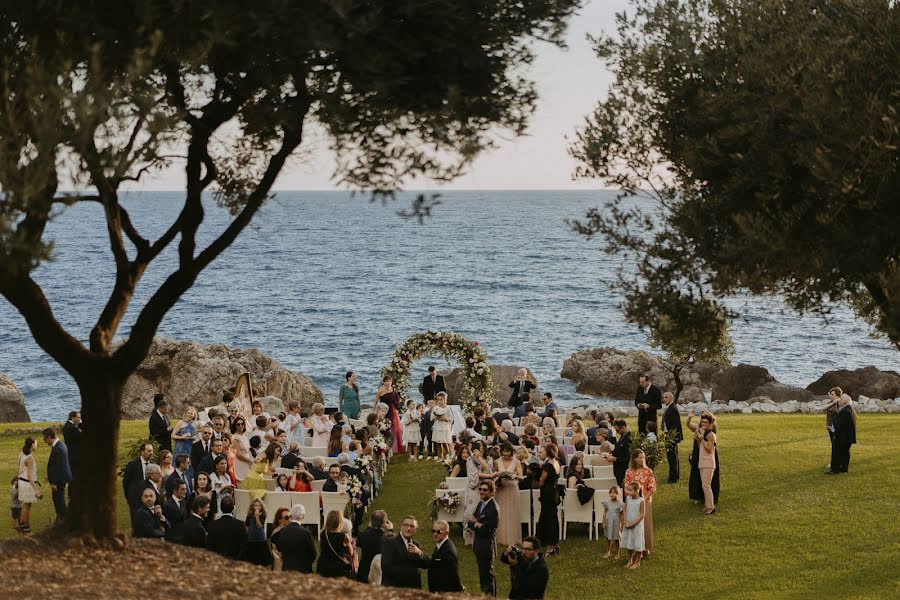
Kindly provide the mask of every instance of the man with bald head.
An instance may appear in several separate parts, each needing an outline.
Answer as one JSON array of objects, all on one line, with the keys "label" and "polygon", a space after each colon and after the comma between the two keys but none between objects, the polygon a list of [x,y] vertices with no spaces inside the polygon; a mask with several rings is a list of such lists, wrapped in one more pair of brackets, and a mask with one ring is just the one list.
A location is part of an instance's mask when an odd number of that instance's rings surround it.
[{"label": "man with bald head", "polygon": [[429,562],[428,573],[428,590],[433,593],[444,592],[463,592],[464,588],[461,583],[459,572],[459,558],[458,553],[453,543],[449,538],[449,523],[443,520],[436,520],[432,526],[432,538],[435,544],[435,549]]},{"label": "man with bald head", "polygon": [[520,367],[515,378],[509,385],[511,389],[511,395],[508,404],[509,407],[517,407],[522,406],[525,401],[529,397],[530,391],[536,388],[536,384],[532,381],[528,375],[527,369]]}]

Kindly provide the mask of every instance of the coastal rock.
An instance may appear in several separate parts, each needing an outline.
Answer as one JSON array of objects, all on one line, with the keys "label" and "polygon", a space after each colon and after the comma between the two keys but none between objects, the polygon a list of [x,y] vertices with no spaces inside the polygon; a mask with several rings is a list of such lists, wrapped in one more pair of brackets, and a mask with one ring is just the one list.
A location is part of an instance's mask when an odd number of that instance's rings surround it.
[{"label": "coastal rock", "polygon": [[757,394],[754,393],[759,387],[769,383],[777,383],[777,381],[765,368],[747,364],[740,364],[726,369],[717,376],[712,387],[712,402],[726,402],[730,400],[745,401]]},{"label": "coastal rock", "polygon": [[769,398],[770,402],[779,403],[793,401],[810,401],[815,398],[814,394],[808,390],[772,381],[758,387],[751,392],[751,398],[762,396]]},{"label": "coastal rock", "polygon": [[[640,375],[650,375],[651,381],[662,389],[674,392],[676,387],[673,377],[657,356],[643,350],[622,350],[605,347],[585,350],[574,353],[565,360],[560,376],[576,382],[576,391],[597,396],[628,400],[633,400],[638,385]],[[711,363],[699,362],[685,367],[679,374],[684,387],[679,398],[679,404],[705,401],[705,390],[711,389],[713,378],[721,369]]]},{"label": "coastal rock", "polygon": [[323,401],[323,394],[310,378],[289,370],[257,349],[233,349],[220,344],[204,345],[189,341],[180,341],[156,337],[146,357],[128,380],[123,394],[122,415],[127,418],[145,418],[151,411],[153,394],[164,392],[175,417],[180,417],[186,407],[190,405],[199,409],[219,404],[223,391],[233,386],[241,373],[250,372],[253,388],[262,395],[282,401],[282,406],[292,400],[298,400],[303,411],[308,411],[313,403]]},{"label": "coastal rock", "polygon": [[[517,371],[523,367],[512,365],[491,365],[489,367],[491,371],[493,380],[493,407],[502,407],[507,405],[511,391],[508,384],[515,379]],[[442,372],[447,390],[449,404],[458,404],[462,390],[463,374],[463,369],[458,367],[449,371],[449,373]],[[535,374],[528,370],[529,377],[539,386],[530,393],[531,400],[541,407],[541,395],[540,384]]]},{"label": "coastal rock", "polygon": [[900,374],[894,371],[882,371],[873,366],[852,370],[843,370],[829,371],[805,388],[815,395],[825,395],[832,387],[839,387],[853,398],[861,395],[876,398],[886,399],[900,397]]},{"label": "coastal rock", "polygon": [[31,422],[30,417],[25,406],[24,396],[13,381],[6,375],[0,373],[0,422]]}]

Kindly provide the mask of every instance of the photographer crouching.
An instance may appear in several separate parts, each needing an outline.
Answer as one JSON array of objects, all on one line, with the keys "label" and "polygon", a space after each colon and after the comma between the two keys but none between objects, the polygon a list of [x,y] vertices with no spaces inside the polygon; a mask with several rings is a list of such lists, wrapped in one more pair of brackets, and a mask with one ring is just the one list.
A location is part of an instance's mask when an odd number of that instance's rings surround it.
[{"label": "photographer crouching", "polygon": [[549,578],[549,571],[543,556],[537,551],[541,546],[539,539],[532,536],[523,539],[521,547],[517,546],[510,547],[501,557],[501,561],[510,566],[511,586],[509,599],[543,599],[545,591]]}]

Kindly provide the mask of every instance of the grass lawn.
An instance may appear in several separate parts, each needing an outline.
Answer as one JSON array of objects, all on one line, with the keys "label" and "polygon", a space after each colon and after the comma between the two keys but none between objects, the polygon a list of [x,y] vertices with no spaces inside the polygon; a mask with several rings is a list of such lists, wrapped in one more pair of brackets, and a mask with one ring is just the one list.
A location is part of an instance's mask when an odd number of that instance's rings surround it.
[{"label": "grass lawn", "polygon": [[[699,595],[718,598],[900,598],[900,578],[897,565],[900,560],[900,469],[896,460],[900,457],[900,416],[864,414],[859,419],[859,444],[853,447],[850,474],[838,476],[822,475],[828,460],[828,444],[821,415],[723,415],[719,417],[722,494],[717,514],[707,518],[687,497],[687,444],[682,444],[682,482],[673,486],[661,484],[654,501],[655,551],[638,571],[625,571],[621,564],[602,559],[602,542],[588,540],[585,525],[570,525],[568,540],[562,542],[562,557],[549,559],[551,578],[547,598],[661,597],[694,599]],[[408,464],[398,460],[391,466],[382,491],[372,507],[386,510],[395,524],[408,512],[420,519],[419,541],[431,552],[428,502],[445,472],[433,463]],[[23,436],[0,435],[0,472],[6,485],[14,474]],[[473,556],[454,527],[453,540],[460,552],[463,582],[469,591],[478,592],[477,570]],[[147,434],[145,422],[125,422],[120,448]],[[34,505],[33,529],[44,527],[53,516],[49,498]],[[12,537],[8,494],[0,495],[0,508],[6,521],[0,537]],[[509,591],[508,570],[498,559],[495,568],[501,598]],[[40,478],[44,476],[48,447],[42,444],[38,454]],[[120,498],[119,525],[127,532],[128,518]],[[666,464],[657,467],[657,478],[665,480]]]}]

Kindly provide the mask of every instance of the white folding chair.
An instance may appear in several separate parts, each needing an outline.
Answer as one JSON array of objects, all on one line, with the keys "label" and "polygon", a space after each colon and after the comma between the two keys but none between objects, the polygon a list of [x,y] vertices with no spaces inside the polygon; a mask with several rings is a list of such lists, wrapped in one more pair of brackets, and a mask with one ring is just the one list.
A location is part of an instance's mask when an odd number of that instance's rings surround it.
[{"label": "white folding chair", "polygon": [[435,496],[439,498],[452,492],[459,494],[459,503],[454,513],[450,513],[439,506],[437,513],[437,519],[446,521],[451,524],[455,522],[462,523],[464,520],[463,514],[465,510],[465,495],[464,490],[452,489],[437,489],[435,492]]},{"label": "white folding chair", "polygon": [[324,484],[325,484],[326,480],[314,480],[310,482],[311,490],[314,492],[322,492]]},{"label": "white folding chair", "polygon": [[282,508],[286,508],[290,509],[292,505],[291,496],[291,492],[267,492],[263,499],[263,503],[266,510],[266,522],[271,524],[274,520],[274,516],[278,509]]},{"label": "white folding chair", "polygon": [[539,500],[539,490],[518,490],[518,503],[521,523],[527,525],[528,529],[529,535],[534,535],[536,525],[540,517],[541,507]]},{"label": "white folding chair", "polygon": [[307,447],[305,446],[300,448],[300,456],[304,458],[313,458],[319,456],[328,458],[328,451],[327,447],[313,447],[311,446]]},{"label": "white folding chair", "polygon": [[269,492],[275,491],[276,485],[276,480],[273,478],[266,478],[264,479],[265,485],[265,489]]},{"label": "white folding chair", "polygon": [[592,478],[596,478],[615,479],[614,474],[613,465],[604,460],[604,461],[595,465],[591,465],[590,468]]},{"label": "white folding chair", "polygon": [[565,436],[566,428],[562,426],[557,426],[555,429],[555,435],[560,438]]},{"label": "white folding chair", "polygon": [[613,485],[617,485],[617,480],[613,477],[598,477],[594,478],[583,479],[585,485],[594,489],[602,493],[608,493],[608,491]]},{"label": "white folding chair", "polygon": [[562,537],[562,539],[566,539],[567,533],[567,527],[570,522],[575,523],[586,523],[588,526],[589,540],[593,539],[594,529],[594,518],[593,514],[594,502],[593,498],[587,503],[582,506],[574,489],[568,491],[563,500]]},{"label": "white folding chair", "polygon": [[320,499],[320,494],[317,490],[310,492],[290,492],[290,500],[292,506],[298,504],[303,505],[306,510],[306,516],[304,521],[304,525],[317,527],[317,531],[321,524]]},{"label": "white folding chair", "polygon": [[525,427],[521,426],[514,426],[513,429],[513,433],[520,437],[524,435],[524,433]]},{"label": "white folding chair", "polygon": [[468,477],[446,477],[446,482],[449,489],[456,490],[465,490],[467,486]]},{"label": "white folding chair", "polygon": [[244,521],[247,516],[249,507],[251,500],[251,496],[249,490],[236,489],[234,496],[235,505],[233,513],[233,516],[240,521]]},{"label": "white folding chair", "polygon": [[329,512],[333,510],[337,510],[343,514],[346,507],[350,500],[349,494],[342,492],[320,492],[322,499],[322,513],[323,523]]}]

